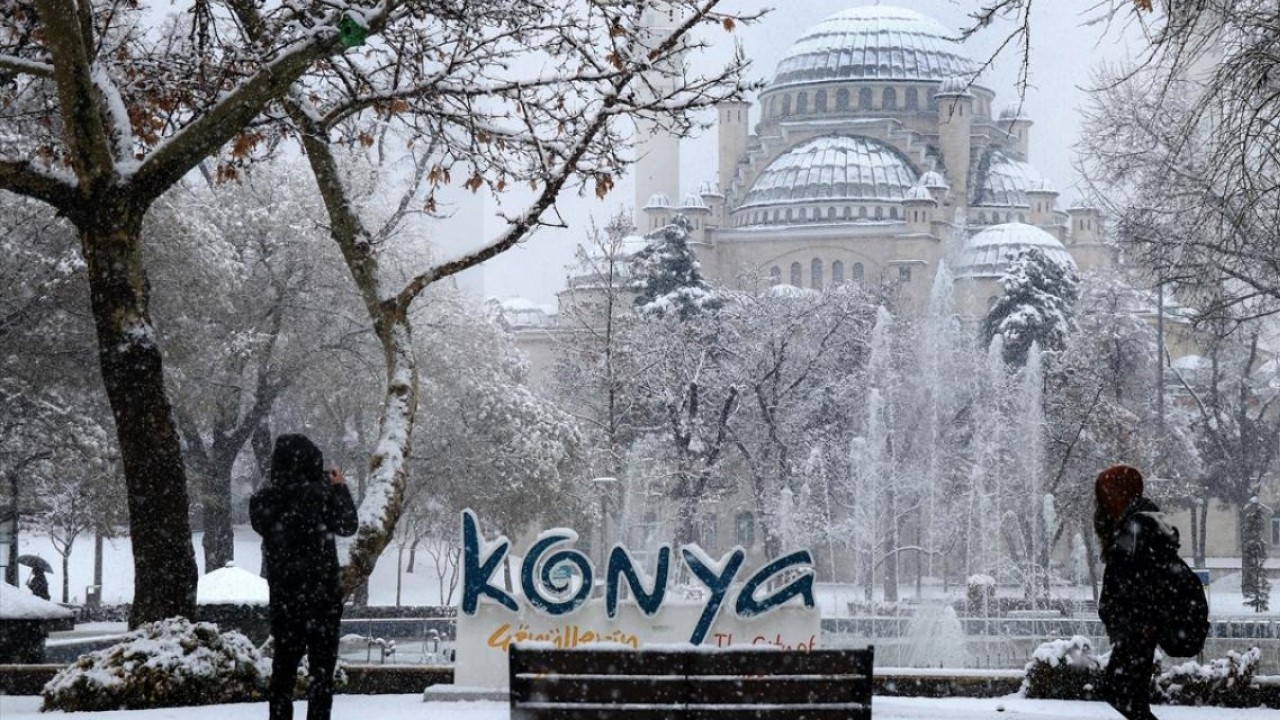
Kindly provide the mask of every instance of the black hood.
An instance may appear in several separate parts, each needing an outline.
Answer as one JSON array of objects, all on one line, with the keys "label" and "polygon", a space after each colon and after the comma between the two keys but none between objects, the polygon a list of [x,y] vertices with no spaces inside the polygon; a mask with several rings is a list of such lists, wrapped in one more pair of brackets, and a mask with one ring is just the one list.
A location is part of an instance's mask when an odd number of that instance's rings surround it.
[{"label": "black hood", "polygon": [[276,441],[272,458],[271,474],[272,484],[278,486],[284,486],[312,482],[322,482],[324,478],[324,464],[322,451],[305,436],[297,434],[280,435]]}]

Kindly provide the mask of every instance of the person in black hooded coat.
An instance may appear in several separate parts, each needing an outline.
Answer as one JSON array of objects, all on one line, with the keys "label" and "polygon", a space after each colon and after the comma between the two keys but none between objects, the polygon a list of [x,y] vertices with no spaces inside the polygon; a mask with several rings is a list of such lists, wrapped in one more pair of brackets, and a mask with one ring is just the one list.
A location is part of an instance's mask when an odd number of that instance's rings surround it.
[{"label": "person in black hooded coat", "polygon": [[307,720],[329,720],[343,600],[334,535],[351,536],[357,529],[356,507],[339,470],[325,471],[322,452],[304,435],[283,435],[277,438],[272,457],[271,483],[254,494],[249,502],[252,527],[263,537],[263,558],[270,591],[270,613],[274,650],[269,702],[269,720],[291,720],[297,669],[302,657],[306,653],[310,670]]},{"label": "person in black hooded coat", "polygon": [[1106,700],[1129,720],[1157,720],[1150,708],[1150,692],[1154,671],[1155,655],[1168,611],[1164,605],[1172,595],[1169,573],[1164,568],[1178,560],[1179,532],[1165,521],[1157,506],[1143,495],[1143,477],[1137,469],[1123,464],[1105,469],[1098,477],[1095,486],[1097,505],[1094,521],[1105,566],[1098,611],[1112,644],[1103,690]]}]

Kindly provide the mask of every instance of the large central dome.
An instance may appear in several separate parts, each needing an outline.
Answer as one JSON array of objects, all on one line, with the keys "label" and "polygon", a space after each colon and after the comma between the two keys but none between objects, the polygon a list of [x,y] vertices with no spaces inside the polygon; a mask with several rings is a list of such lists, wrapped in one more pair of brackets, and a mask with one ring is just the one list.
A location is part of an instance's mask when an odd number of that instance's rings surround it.
[{"label": "large central dome", "polygon": [[853,80],[942,80],[952,76],[971,76],[978,70],[973,61],[962,53],[958,43],[950,39],[951,34],[937,22],[911,10],[887,6],[873,6],[851,9],[832,15],[808,30],[790,49],[778,65],[773,86],[822,81]]}]

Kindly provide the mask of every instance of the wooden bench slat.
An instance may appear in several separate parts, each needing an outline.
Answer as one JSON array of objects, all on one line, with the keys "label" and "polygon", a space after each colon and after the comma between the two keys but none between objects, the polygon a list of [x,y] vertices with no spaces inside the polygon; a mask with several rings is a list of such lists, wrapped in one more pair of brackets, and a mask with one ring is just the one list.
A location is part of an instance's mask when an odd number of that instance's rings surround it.
[{"label": "wooden bench slat", "polygon": [[865,696],[864,688],[870,681],[864,676],[720,676],[689,678],[592,675],[562,676],[549,675],[541,676],[519,675],[512,679],[511,693],[515,702],[558,703],[651,703],[672,702],[704,704],[812,703],[838,703],[857,702]]},{"label": "wooden bench slat", "polygon": [[873,650],[816,650],[805,654],[730,648],[710,652],[704,649],[672,650],[557,650],[539,647],[521,649],[517,644],[510,649],[511,717],[515,720],[695,720],[738,720],[743,718],[777,720],[870,720]]}]

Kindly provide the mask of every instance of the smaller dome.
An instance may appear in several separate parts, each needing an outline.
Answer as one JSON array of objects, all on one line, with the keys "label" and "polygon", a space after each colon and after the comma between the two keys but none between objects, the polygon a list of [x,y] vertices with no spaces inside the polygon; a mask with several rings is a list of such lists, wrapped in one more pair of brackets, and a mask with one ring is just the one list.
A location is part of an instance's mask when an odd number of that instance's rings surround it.
[{"label": "smaller dome", "polygon": [[959,278],[998,278],[1006,272],[1014,259],[1023,251],[1033,248],[1040,249],[1048,259],[1075,270],[1076,264],[1069,251],[1051,234],[1037,227],[1021,223],[1005,223],[987,228],[971,237],[966,244],[954,268],[954,277]]},{"label": "smaller dome", "polygon": [[1040,190],[1053,187],[1035,167],[1004,150],[996,148],[987,152],[980,163],[978,172],[973,185],[971,205],[977,207],[1028,207],[1030,203],[1026,195],[1028,191]]},{"label": "smaller dome", "polygon": [[904,200],[908,202],[922,201],[931,202],[935,202],[932,194],[928,188],[922,185],[916,185],[909,189]]},{"label": "smaller dome", "polygon": [[1026,189],[1025,193],[1045,193],[1058,194],[1057,190],[1047,178],[1041,177],[1037,181],[1033,180]]},{"label": "smaller dome", "polygon": [[671,206],[669,197],[666,194],[659,192],[650,197],[645,206],[646,209],[653,208],[670,208]]},{"label": "smaller dome", "polygon": [[999,119],[1004,121],[1023,120],[1031,120],[1023,111],[1023,107],[1021,103],[1011,103],[1002,108],[999,114]]},{"label": "smaller dome", "polygon": [[919,185],[930,189],[949,189],[949,185],[946,179],[942,174],[935,171],[929,171],[920,176]]},{"label": "smaller dome", "polygon": [[971,78],[960,75],[953,75],[944,79],[941,83],[937,95],[947,95],[970,96],[969,88],[971,84]]},{"label": "smaller dome", "polygon": [[707,209],[708,207],[699,194],[695,193],[689,193],[684,196],[681,207],[691,209]]},{"label": "smaller dome", "polygon": [[724,197],[719,188],[717,183],[712,181],[708,181],[701,184],[700,193],[703,199],[709,197],[716,198],[722,198]]}]

